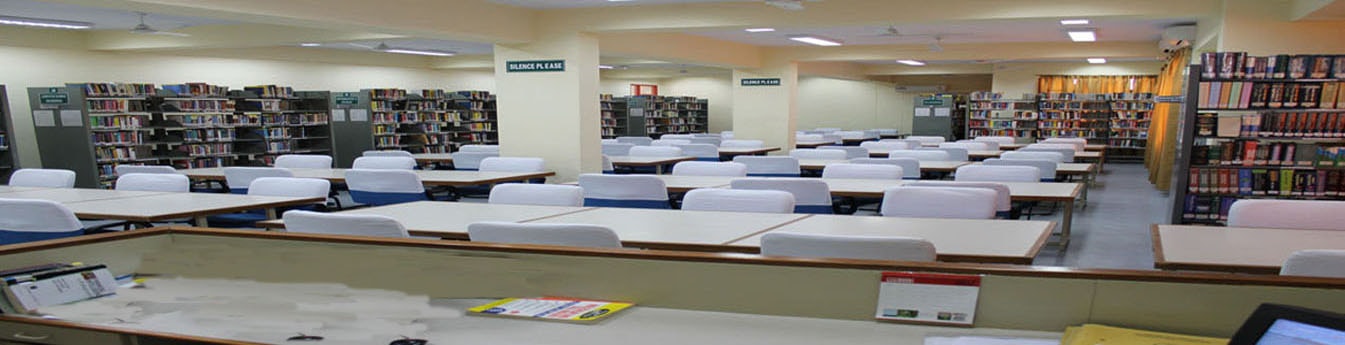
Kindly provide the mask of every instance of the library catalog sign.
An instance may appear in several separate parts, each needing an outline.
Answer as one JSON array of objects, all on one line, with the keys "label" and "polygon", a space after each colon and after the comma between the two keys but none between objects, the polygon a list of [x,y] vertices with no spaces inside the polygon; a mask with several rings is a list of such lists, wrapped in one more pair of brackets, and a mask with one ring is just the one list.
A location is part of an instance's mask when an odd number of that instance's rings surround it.
[{"label": "library catalog sign", "polygon": [[38,94],[40,108],[47,109],[54,109],[69,103],[69,95],[60,88],[48,88],[47,92]]},{"label": "library catalog sign", "polygon": [[506,61],[507,72],[561,72],[565,71],[565,60],[529,60],[527,61]]},{"label": "library catalog sign", "polygon": [[740,82],[740,86],[781,86],[781,78],[743,78]]}]

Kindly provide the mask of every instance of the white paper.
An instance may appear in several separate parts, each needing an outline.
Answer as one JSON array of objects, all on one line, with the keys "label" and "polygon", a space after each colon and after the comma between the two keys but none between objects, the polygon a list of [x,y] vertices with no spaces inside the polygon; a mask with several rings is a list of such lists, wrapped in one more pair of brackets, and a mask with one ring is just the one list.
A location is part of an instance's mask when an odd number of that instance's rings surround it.
[{"label": "white paper", "polygon": [[951,108],[934,108],[934,116],[937,117],[949,117],[951,112]]},{"label": "white paper", "polygon": [[349,121],[354,122],[368,122],[369,120],[368,110],[364,109],[349,109]]},{"label": "white paper", "polygon": [[927,117],[931,116],[931,112],[930,108],[918,107],[920,108],[915,108],[915,112],[914,116],[921,117]]},{"label": "white paper", "polygon": [[61,110],[60,115],[62,126],[67,127],[83,127],[83,118],[81,110]]},{"label": "white paper", "polygon": [[36,110],[32,111],[34,126],[37,127],[56,127],[55,116],[55,112],[50,110]]},{"label": "white paper", "polygon": [[346,109],[332,109],[331,112],[331,120],[335,122],[345,122],[347,119],[346,113]]},{"label": "white paper", "polygon": [[979,286],[957,285],[938,283],[921,283],[922,279],[934,281],[940,278],[931,278],[919,275],[914,278],[902,276],[885,276],[880,284],[877,309],[875,319],[887,320],[968,325],[973,325],[979,291]]}]

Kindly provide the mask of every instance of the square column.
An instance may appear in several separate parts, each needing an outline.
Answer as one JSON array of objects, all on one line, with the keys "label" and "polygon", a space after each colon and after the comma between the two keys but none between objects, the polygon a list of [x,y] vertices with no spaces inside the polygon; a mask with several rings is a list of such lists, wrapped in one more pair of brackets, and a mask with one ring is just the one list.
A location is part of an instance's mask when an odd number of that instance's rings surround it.
[{"label": "square column", "polygon": [[793,148],[797,121],[798,75],[798,63],[791,62],[773,63],[758,69],[734,69],[733,74],[733,131],[736,139],[748,139],[763,140],[768,147],[773,146],[781,147],[786,153]]},{"label": "square column", "polygon": [[550,178],[551,183],[575,181],[580,173],[601,171],[599,88],[599,59],[598,40],[591,35],[579,33],[566,33],[540,37],[533,43],[514,45],[496,44],[494,51],[499,136],[502,156],[540,157],[546,160],[547,168],[555,171],[557,176]]}]

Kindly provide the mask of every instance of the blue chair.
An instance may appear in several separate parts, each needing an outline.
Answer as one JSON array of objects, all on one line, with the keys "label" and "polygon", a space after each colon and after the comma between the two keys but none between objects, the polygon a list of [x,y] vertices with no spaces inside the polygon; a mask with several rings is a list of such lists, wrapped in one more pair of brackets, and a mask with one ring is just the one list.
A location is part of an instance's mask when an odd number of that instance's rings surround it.
[{"label": "blue chair", "polygon": [[226,186],[232,194],[248,194],[248,190],[253,181],[259,178],[272,177],[294,177],[292,171],[282,168],[258,167],[226,167],[222,169],[225,178]]},{"label": "blue chair", "polygon": [[[330,189],[330,182],[323,179],[283,177],[265,177],[255,179],[249,187],[247,195],[254,196],[268,196],[326,198]],[[224,227],[228,228],[245,227],[254,227],[256,222],[267,220],[266,210],[251,210],[244,212],[212,216],[207,219],[211,227]],[[282,215],[287,210],[317,210],[323,206],[320,205],[290,207],[277,210],[277,214]]]},{"label": "blue chair", "polygon": [[8,199],[0,198],[0,245],[4,245],[63,238],[82,235],[84,231],[82,224],[70,209],[54,201],[30,199]]},{"label": "blue chair", "polygon": [[671,209],[665,183],[657,177],[645,175],[623,175],[583,174],[579,176],[578,183],[584,192],[584,206],[597,207],[614,207],[637,208]]},{"label": "blue chair", "polygon": [[732,180],[729,186],[733,189],[760,190],[778,190],[792,193],[795,197],[794,213],[821,214],[835,214],[829,187],[823,180],[812,178],[742,178]]},{"label": "blue chair", "polygon": [[422,181],[416,173],[410,170],[351,169],[346,171],[345,177],[352,201],[362,204],[377,206],[410,202],[431,200],[424,188]]},{"label": "blue chair", "polygon": [[747,165],[747,175],[758,177],[800,177],[801,171],[799,161],[797,158],[785,156],[735,156],[733,162],[741,163]]}]

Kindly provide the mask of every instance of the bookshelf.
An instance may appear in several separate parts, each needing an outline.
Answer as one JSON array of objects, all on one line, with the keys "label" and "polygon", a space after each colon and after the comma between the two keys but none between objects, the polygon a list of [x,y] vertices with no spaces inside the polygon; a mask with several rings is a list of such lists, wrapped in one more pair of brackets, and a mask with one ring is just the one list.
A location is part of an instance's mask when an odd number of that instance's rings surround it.
[{"label": "bookshelf", "polygon": [[1110,135],[1110,122],[1113,117],[1108,94],[1043,93],[1039,95],[1040,103],[1039,107],[1038,128],[1039,138],[1084,138],[1091,144],[1106,144]]},{"label": "bookshelf", "polygon": [[374,141],[370,115],[371,92],[329,92],[330,131],[334,140],[332,144],[334,165],[339,168],[350,168],[354,160],[362,155],[364,151],[372,150]]},{"label": "bookshelf", "polygon": [[235,148],[236,158],[232,165],[251,165],[268,166],[273,164],[275,157],[285,154],[315,154],[332,155],[332,133],[330,120],[329,97],[330,93],[325,91],[295,91],[290,87],[272,85],[247,86],[243,90],[230,92],[229,97],[235,104]]},{"label": "bookshelf", "polygon": [[628,100],[624,97],[614,97],[610,94],[600,94],[601,120],[602,124],[601,131],[602,138],[609,139],[627,135],[628,125],[629,123],[627,114],[628,108]]},{"label": "bookshelf", "polygon": [[1038,129],[1037,122],[1039,116],[1036,99],[1005,99],[1002,93],[982,92],[974,92],[969,95],[967,106],[966,135],[968,139],[983,136],[1002,136],[1015,137],[1017,142],[1028,143],[1035,141]]},{"label": "bookshelf", "polygon": [[1225,224],[1229,207],[1235,200],[1252,198],[1326,200],[1345,200],[1345,122],[1345,97],[1341,97],[1341,81],[1345,79],[1345,65],[1334,70],[1317,62],[1345,61],[1345,56],[1288,56],[1252,57],[1243,53],[1203,53],[1201,63],[1190,67],[1173,182],[1173,223],[1200,224]]},{"label": "bookshelf", "polygon": [[117,83],[82,83],[51,87],[29,87],[28,92],[39,153],[45,168],[66,169],[77,173],[76,187],[92,188],[109,185],[112,180],[114,167],[121,164],[159,164],[182,145],[181,136],[171,142],[163,140],[168,126],[163,121],[162,101],[153,84]]},{"label": "bookshelf", "polygon": [[469,144],[499,145],[497,104],[495,95],[487,91],[468,91],[455,91],[448,95],[452,108],[457,110],[456,130],[450,140],[454,143],[454,151],[458,147]]},{"label": "bookshelf", "polygon": [[[671,96],[642,95],[627,97],[627,135],[636,136],[647,136],[658,138],[665,134],[683,134],[704,133],[708,131],[708,100],[687,96]],[[644,122],[643,132],[637,130],[640,126],[631,124]]]},{"label": "bookshelf", "polygon": [[8,184],[9,177],[17,167],[17,149],[12,136],[13,131],[12,118],[8,102],[8,98],[5,85],[0,85],[0,184]]},{"label": "bookshelf", "polygon": [[1110,105],[1113,115],[1110,121],[1110,132],[1106,142],[1109,151],[1108,155],[1109,159],[1143,160],[1148,138],[1148,131],[1154,108],[1154,95],[1150,93],[1113,93],[1110,97]]}]

